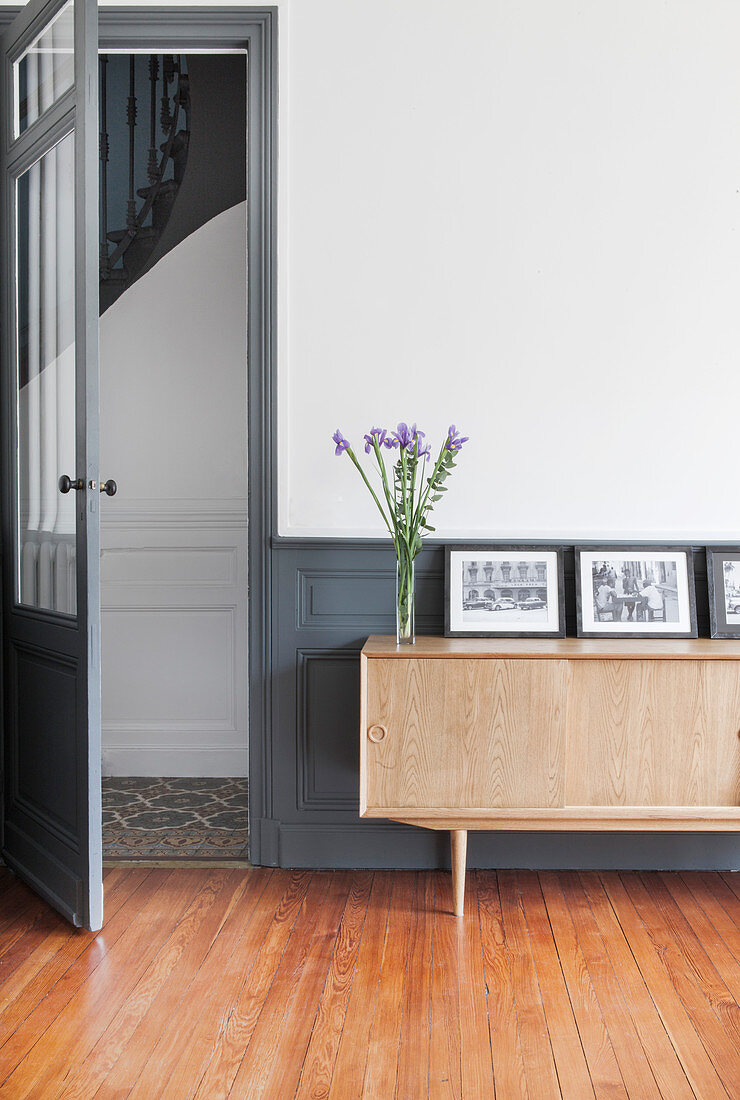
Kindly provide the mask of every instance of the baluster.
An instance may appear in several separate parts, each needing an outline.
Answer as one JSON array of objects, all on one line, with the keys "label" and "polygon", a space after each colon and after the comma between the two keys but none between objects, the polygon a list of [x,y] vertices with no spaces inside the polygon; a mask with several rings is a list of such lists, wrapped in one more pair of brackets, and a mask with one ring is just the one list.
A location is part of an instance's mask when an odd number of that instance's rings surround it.
[{"label": "baluster", "polygon": [[190,128],[190,112],[189,77],[187,72],[183,72],[182,65],[182,57],[179,55],[177,63],[178,85],[178,101],[185,116],[185,124],[184,128],[189,134]]},{"label": "baluster", "polygon": [[159,178],[158,162],[156,146],[156,131],[157,85],[159,69],[159,62],[156,54],[149,57],[150,99],[150,144],[148,158],[148,176],[150,185],[155,184]]},{"label": "baluster", "polygon": [[108,55],[102,54],[100,58],[100,98],[101,120],[100,145],[101,177],[100,214],[100,275],[103,279],[110,275],[109,256],[109,243],[107,238],[108,228],[108,201],[107,176],[109,157],[109,135],[107,129],[107,73]]},{"label": "baluster", "polygon": [[163,55],[162,60],[162,92],[160,124],[166,136],[172,125],[173,120],[170,108],[170,101],[169,97],[168,86],[173,77],[174,69],[173,60],[171,56],[167,55]]},{"label": "baluster", "polygon": [[131,55],[129,66],[129,93],[127,111],[127,119],[129,130],[129,194],[127,208],[127,228],[131,229],[135,225],[136,213],[136,205],[134,196],[135,160],[135,131],[137,112],[137,107],[135,91],[135,55]]}]

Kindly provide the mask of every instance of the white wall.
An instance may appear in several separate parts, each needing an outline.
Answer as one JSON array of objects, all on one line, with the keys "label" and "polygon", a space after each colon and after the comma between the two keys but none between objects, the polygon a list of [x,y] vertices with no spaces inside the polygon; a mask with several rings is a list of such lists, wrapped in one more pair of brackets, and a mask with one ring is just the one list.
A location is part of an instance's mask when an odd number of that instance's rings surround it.
[{"label": "white wall", "polygon": [[114,499],[101,498],[101,530],[103,722],[103,768],[105,774],[162,775],[246,775],[247,763],[246,288],[246,203],[218,215],[169,253],[102,316],[100,326],[101,426],[101,477],[113,477],[120,487]]},{"label": "white wall", "polygon": [[279,0],[279,524],[283,535],[382,533],[347,458],[335,460],[328,436],[338,425],[356,442],[369,425],[414,417],[438,438],[452,419],[473,437],[435,524],[441,536],[666,537],[738,539],[740,526],[730,507],[737,468],[733,437],[738,405],[740,144],[737,139],[739,5],[729,0],[474,0],[460,6],[432,0]]},{"label": "white wall", "polygon": [[370,502],[347,458],[334,458],[329,436],[338,425],[356,445],[368,426],[415,418],[437,441],[451,420],[472,436],[436,523],[440,535],[738,538],[736,424],[740,414],[740,142],[738,136],[740,4],[718,0],[478,0],[459,5],[432,0],[291,0],[287,52],[281,59],[281,185],[280,526],[282,534],[383,534]]}]

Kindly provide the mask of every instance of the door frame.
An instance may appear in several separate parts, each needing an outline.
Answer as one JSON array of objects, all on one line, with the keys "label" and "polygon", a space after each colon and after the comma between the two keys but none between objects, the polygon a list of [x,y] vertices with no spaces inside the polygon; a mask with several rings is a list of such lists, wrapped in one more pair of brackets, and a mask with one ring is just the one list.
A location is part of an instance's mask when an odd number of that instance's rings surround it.
[{"label": "door frame", "polygon": [[[272,814],[271,756],[272,537],[277,509],[276,439],[277,305],[277,127],[278,93],[277,7],[145,7],[99,7],[99,49],[186,53],[190,50],[246,49],[248,53],[247,212],[247,335],[248,577],[249,852],[252,864],[275,861],[271,851],[264,852],[260,824]],[[0,34],[21,9],[17,7],[0,9]]]}]

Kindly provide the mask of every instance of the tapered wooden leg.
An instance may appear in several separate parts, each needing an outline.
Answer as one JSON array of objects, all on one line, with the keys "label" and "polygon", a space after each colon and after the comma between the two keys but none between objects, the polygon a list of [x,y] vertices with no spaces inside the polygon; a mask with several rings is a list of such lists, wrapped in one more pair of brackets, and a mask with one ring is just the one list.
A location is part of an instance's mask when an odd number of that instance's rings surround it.
[{"label": "tapered wooden leg", "polygon": [[454,912],[456,916],[463,916],[464,910],[464,902],[467,842],[467,830],[451,830],[451,854]]}]

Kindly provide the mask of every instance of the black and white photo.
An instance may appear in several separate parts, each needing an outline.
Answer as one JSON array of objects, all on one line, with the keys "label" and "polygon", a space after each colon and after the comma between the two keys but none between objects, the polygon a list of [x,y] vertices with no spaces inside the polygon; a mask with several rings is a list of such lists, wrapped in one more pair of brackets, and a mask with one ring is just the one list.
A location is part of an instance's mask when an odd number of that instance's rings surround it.
[{"label": "black and white photo", "polygon": [[562,548],[550,546],[515,545],[506,547],[498,545],[475,544],[447,546],[446,553],[445,635],[449,637],[524,637],[528,636],[563,637],[565,633]]},{"label": "black and white photo", "polygon": [[622,637],[638,637],[656,635],[663,637],[697,637],[692,555],[688,547],[576,547],[577,624],[579,636]]},{"label": "black and white photo", "polygon": [[712,638],[740,638],[740,546],[707,547],[707,571],[709,591],[710,629]]}]

